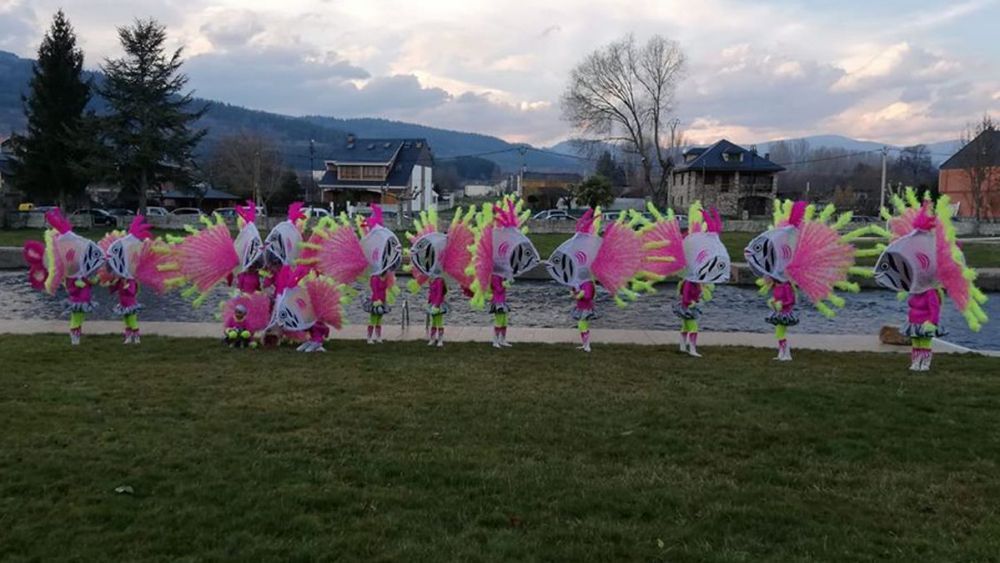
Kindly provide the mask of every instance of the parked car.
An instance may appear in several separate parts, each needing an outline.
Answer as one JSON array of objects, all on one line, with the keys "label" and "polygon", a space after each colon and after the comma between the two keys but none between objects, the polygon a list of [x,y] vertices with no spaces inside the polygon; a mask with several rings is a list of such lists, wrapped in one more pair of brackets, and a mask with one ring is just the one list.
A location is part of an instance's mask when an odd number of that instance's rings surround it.
[{"label": "parked car", "polygon": [[233,207],[227,207],[223,208],[215,209],[214,213],[217,214],[226,220],[235,220],[237,216],[236,209]]},{"label": "parked car", "polygon": [[199,209],[195,208],[177,208],[170,212],[171,215],[178,217],[186,217],[201,216],[206,214]]},{"label": "parked car", "polygon": [[164,207],[152,206],[147,206],[145,217],[164,217],[169,215],[169,213]]},{"label": "parked car", "polygon": [[315,218],[330,217],[331,213],[328,208],[318,207],[306,207],[301,210],[308,216],[306,217]]},{"label": "parked car", "polygon": [[71,214],[74,216],[84,216],[89,215],[92,219],[93,226],[117,226],[117,219],[106,210],[93,208],[86,208],[84,209],[80,209]]},{"label": "parked car", "polygon": [[26,212],[36,214],[44,214],[53,209],[57,209],[57,206],[33,206]]},{"label": "parked car", "polygon": [[137,214],[135,212],[129,209],[121,208],[113,208],[108,210],[108,213],[118,218],[124,218],[129,219]]},{"label": "parked car", "polygon": [[533,220],[548,221],[571,221],[576,220],[567,211],[559,209],[550,209],[535,214],[532,218]]}]

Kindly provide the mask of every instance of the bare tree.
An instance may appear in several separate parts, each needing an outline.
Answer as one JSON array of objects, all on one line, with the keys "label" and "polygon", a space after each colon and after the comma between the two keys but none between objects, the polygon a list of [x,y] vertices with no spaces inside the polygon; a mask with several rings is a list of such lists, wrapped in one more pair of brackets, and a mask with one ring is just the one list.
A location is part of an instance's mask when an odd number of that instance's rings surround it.
[{"label": "bare tree", "polygon": [[275,144],[269,139],[254,132],[243,131],[220,138],[211,151],[208,162],[207,171],[211,182],[216,186],[237,195],[252,199],[259,205],[265,205],[281,192],[283,176],[287,169]]},{"label": "bare tree", "polygon": [[971,201],[975,218],[978,224],[991,210],[991,197],[1000,191],[1000,172],[996,171],[1000,163],[1000,133],[991,116],[987,114],[974,126],[968,126],[961,136],[963,148],[958,155],[962,169],[969,181]]},{"label": "bare tree", "polygon": [[[676,87],[682,77],[685,60],[684,54],[676,42],[657,35],[640,47],[631,34],[591,53],[572,70],[569,83],[562,97],[563,116],[585,137],[622,145],[625,150],[638,156],[642,170],[642,181],[654,195],[662,200],[668,199],[669,178],[673,165],[671,150],[664,150],[664,137],[669,134],[670,118],[673,114]],[[659,175],[654,181],[654,165],[658,165]]]}]

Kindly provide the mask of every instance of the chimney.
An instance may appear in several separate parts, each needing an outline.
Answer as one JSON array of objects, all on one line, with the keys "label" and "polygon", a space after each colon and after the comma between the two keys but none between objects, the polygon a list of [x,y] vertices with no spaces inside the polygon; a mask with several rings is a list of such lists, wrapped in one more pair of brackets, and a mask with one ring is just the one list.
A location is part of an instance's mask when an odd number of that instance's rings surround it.
[{"label": "chimney", "polygon": [[355,135],[352,133],[348,133],[347,136],[347,142],[349,145],[354,143],[356,139]]},{"label": "chimney", "polygon": [[764,159],[766,160],[770,160],[770,156],[769,152],[768,152],[764,154]]}]

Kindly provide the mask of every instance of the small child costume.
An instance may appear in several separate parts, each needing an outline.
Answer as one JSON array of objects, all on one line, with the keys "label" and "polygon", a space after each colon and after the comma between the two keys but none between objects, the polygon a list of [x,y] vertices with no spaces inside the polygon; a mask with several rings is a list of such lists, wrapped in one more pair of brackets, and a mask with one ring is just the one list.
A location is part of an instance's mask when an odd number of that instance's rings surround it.
[{"label": "small child costume", "polygon": [[669,209],[665,217],[650,203],[649,210],[654,216],[655,221],[642,229],[642,237],[650,254],[651,272],[662,277],[678,274],[683,278],[677,285],[678,301],[673,308],[674,314],[681,319],[680,351],[695,357],[701,357],[697,350],[698,330],[698,321],[702,313],[701,304],[711,299],[714,284],[727,282],[731,274],[731,260],[727,250],[721,241],[722,221],[717,210],[704,211],[699,201],[689,207],[689,228],[686,236],[682,233],[679,221]]},{"label": "small child costume", "polygon": [[987,318],[981,306],[987,298],[974,284],[975,272],[966,266],[964,256],[957,244],[949,198],[941,196],[935,206],[928,198],[921,202],[912,188],[908,188],[904,199],[897,196],[893,198],[896,215],[883,208],[882,214],[889,224],[888,232],[876,226],[875,231],[891,241],[888,246],[880,245],[881,254],[874,269],[875,280],[881,286],[897,291],[901,297],[907,296],[908,314],[907,321],[900,331],[911,339],[911,371],[930,371],[933,338],[947,334],[940,324],[940,315],[942,294],[947,294],[973,331],[978,331]]},{"label": "small child costume", "polygon": [[754,238],[745,249],[744,255],[751,270],[759,277],[758,282],[762,293],[773,292],[768,303],[773,312],[767,317],[767,322],[774,325],[778,349],[776,360],[789,362],[792,358],[787,336],[787,327],[797,325],[798,319],[794,312],[797,291],[801,290],[821,313],[828,317],[835,316],[835,308],[843,308],[844,300],[835,293],[835,289],[858,292],[858,284],[848,282],[848,274],[871,276],[869,270],[854,267],[857,250],[850,242],[869,232],[868,228],[859,229],[845,235],[838,232],[851,221],[851,213],[843,213],[832,223],[827,224],[836,211],[833,205],[828,205],[817,217],[815,207],[801,201],[795,202],[787,201],[775,201],[774,225],[770,230]]},{"label": "small child costume", "polygon": [[161,240],[152,238],[149,226],[142,215],[134,217],[127,232],[115,231],[108,234],[98,243],[105,251],[107,268],[99,276],[102,284],[108,287],[110,292],[118,296],[118,303],[114,309],[114,313],[122,317],[125,325],[123,336],[123,344],[140,344],[140,331],[138,323],[138,312],[143,308],[137,298],[140,285],[149,287],[157,293],[163,293],[167,288],[167,279],[170,275],[170,247]]},{"label": "small child costume", "polygon": [[57,208],[46,213],[45,218],[51,228],[45,231],[45,244],[29,240],[24,246],[24,256],[29,266],[29,281],[33,287],[54,296],[60,286],[65,286],[68,296],[65,309],[70,315],[70,345],[79,345],[86,313],[93,311],[97,304],[92,299],[92,288],[95,278],[105,261],[104,253],[98,244],[73,232],[71,224]]},{"label": "small child costume", "polygon": [[390,311],[390,307],[399,291],[395,283],[394,270],[400,265],[402,257],[402,247],[397,236],[383,225],[381,207],[373,204],[371,217],[364,219],[358,218],[357,225],[352,225],[347,216],[343,215],[337,220],[330,218],[321,219],[309,241],[303,245],[302,256],[298,262],[313,268],[323,276],[327,276],[338,284],[346,285],[362,279],[368,275],[369,293],[363,301],[362,309],[370,315],[367,331],[368,343],[382,342],[382,316]]},{"label": "small child costume", "polygon": [[416,235],[406,233],[411,243],[409,270],[413,277],[409,287],[414,294],[424,285],[428,285],[428,300],[427,311],[430,321],[428,345],[443,346],[444,332],[444,316],[450,311],[447,299],[448,286],[444,275],[450,276],[467,292],[473,280],[466,270],[472,259],[471,249],[476,237],[470,227],[475,212],[472,208],[465,215],[459,207],[446,234],[437,230],[438,217],[435,210],[421,212],[419,219],[415,223]]},{"label": "small child costume", "polygon": [[626,301],[621,298],[636,299],[636,289],[652,289],[649,285],[638,277],[643,268],[646,257],[643,242],[631,223],[625,223],[625,216],[601,229],[601,213],[599,208],[588,210],[576,225],[576,234],[557,248],[546,262],[546,268],[552,279],[561,284],[570,287],[575,303],[571,317],[576,320],[581,340],[580,350],[591,352],[589,322],[598,317],[594,304],[597,282],[614,295],[618,304],[623,307]]},{"label": "small child costume", "polygon": [[331,278],[319,275],[304,266],[295,267],[283,266],[276,276],[274,285],[276,293],[275,304],[269,327],[278,327],[286,332],[307,334],[307,340],[296,349],[301,352],[325,352],[324,343],[330,332],[330,325],[339,330],[343,326],[342,299],[342,288]]},{"label": "small child costume", "polygon": [[270,319],[271,301],[268,295],[263,292],[261,270],[264,259],[264,244],[255,223],[256,215],[256,208],[252,201],[247,201],[245,206],[236,206],[237,224],[240,230],[234,242],[239,261],[238,272],[235,278],[236,290],[231,298],[222,305],[222,315],[224,327],[224,340],[230,347],[257,348],[256,334],[266,328]]},{"label": "small child costume", "polygon": [[494,327],[493,348],[510,347],[507,341],[508,315],[511,309],[506,300],[506,291],[516,277],[532,269],[540,260],[538,251],[527,237],[525,224],[531,212],[523,209],[523,202],[509,196],[496,204],[484,204],[481,211],[477,214],[473,260],[466,272],[474,279],[470,288],[473,294],[470,304],[477,309],[483,309],[488,300],[490,305],[490,313],[494,315]]}]

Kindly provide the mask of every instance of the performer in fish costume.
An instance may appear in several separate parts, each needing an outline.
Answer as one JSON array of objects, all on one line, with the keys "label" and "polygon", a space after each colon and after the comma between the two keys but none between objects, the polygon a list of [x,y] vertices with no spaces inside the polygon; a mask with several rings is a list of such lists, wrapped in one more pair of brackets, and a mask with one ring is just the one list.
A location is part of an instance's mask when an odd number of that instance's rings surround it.
[{"label": "performer in fish costume", "polygon": [[988,299],[975,285],[976,272],[967,266],[962,252],[958,245],[952,219],[952,210],[948,196],[941,196],[935,205],[927,196],[921,202],[912,188],[906,188],[905,199],[897,196],[892,199],[895,214],[886,209],[882,209],[882,216],[888,221],[889,231],[876,227],[876,231],[891,242],[878,248],[881,253],[874,268],[875,281],[880,285],[897,292],[901,299],[907,299],[908,317],[901,332],[911,338],[911,371],[929,371],[931,366],[933,338],[946,334],[940,320],[942,297],[947,295],[973,331],[978,331],[987,318],[981,306]]},{"label": "performer in fish costume", "polygon": [[473,296],[470,302],[473,308],[483,309],[488,301],[490,313],[494,315],[494,327],[493,348],[510,347],[507,341],[508,316],[511,309],[506,300],[506,290],[512,285],[515,278],[536,266],[540,260],[539,253],[526,235],[527,229],[525,225],[531,212],[523,209],[523,202],[509,196],[496,204],[484,204],[481,211],[476,215],[476,238],[473,261],[466,272],[474,278],[471,288]]},{"label": "performer in fish costume", "polygon": [[588,210],[577,222],[575,235],[557,248],[545,264],[548,272],[554,281],[570,288],[575,304],[572,314],[580,333],[581,343],[580,350],[591,352],[590,321],[599,317],[594,304],[598,283],[613,295],[620,306],[624,306],[627,299],[636,299],[638,290],[651,290],[651,285],[639,277],[640,272],[644,272],[646,257],[643,242],[635,229],[635,223],[626,220],[625,214],[602,230],[600,208]]},{"label": "performer in fish costume", "polygon": [[330,327],[340,330],[343,325],[342,301],[346,301],[340,285],[330,277],[317,274],[308,267],[299,265],[295,267],[283,266],[279,271],[274,282],[276,297],[269,327],[278,327],[287,333],[299,333],[307,335],[307,339],[296,349],[301,352],[325,352],[324,342],[330,333]]},{"label": "performer in fish costume", "polygon": [[295,265],[300,252],[303,239],[303,231],[308,218],[302,210],[304,206],[303,202],[293,202],[288,209],[287,219],[273,227],[264,241],[266,262],[279,267],[282,265],[291,266]]},{"label": "performer in fish costume", "polygon": [[149,226],[141,214],[133,219],[127,232],[116,230],[108,234],[98,243],[105,253],[107,267],[99,273],[101,284],[107,286],[112,294],[117,294],[118,302],[113,313],[122,317],[125,326],[123,336],[123,344],[140,344],[138,313],[143,307],[137,300],[140,287],[145,286],[158,293],[164,293],[168,287],[168,280],[176,269],[171,260],[171,249],[165,241],[152,238]]},{"label": "performer in fish costume", "polygon": [[787,339],[787,328],[800,322],[794,310],[798,291],[802,291],[823,315],[832,318],[836,308],[844,307],[844,300],[834,290],[859,291],[858,284],[847,281],[850,274],[871,277],[870,269],[854,267],[857,250],[851,242],[870,232],[866,227],[844,235],[839,232],[851,221],[851,213],[844,213],[831,223],[835,211],[834,205],[828,205],[817,217],[815,207],[801,201],[775,201],[774,223],[772,228],[752,240],[743,252],[750,269],[759,277],[757,283],[764,295],[771,290],[772,296],[768,303],[772,311],[766,321],[774,326],[778,349],[777,361],[788,361],[792,360],[790,344]]},{"label": "performer in fish costume", "polygon": [[383,225],[381,206],[373,205],[371,216],[366,219],[358,218],[354,226],[345,214],[337,220],[330,218],[321,219],[308,242],[303,245],[303,254],[299,262],[345,286],[367,277],[369,292],[363,303],[363,310],[370,314],[367,330],[368,343],[382,343],[382,316],[389,312],[400,290],[396,287],[395,270],[399,267],[402,257],[402,247],[397,236]]},{"label": "performer in fish costume", "polygon": [[236,207],[238,234],[234,242],[239,262],[238,271],[235,277],[235,286],[236,290],[231,298],[222,304],[222,314],[224,330],[224,343],[235,348],[257,348],[257,334],[269,325],[272,305],[270,297],[264,290],[264,281],[269,279],[264,268],[264,244],[255,223],[256,217],[256,207],[252,201],[247,201],[245,205]]},{"label": "performer in fish costume", "polygon": [[642,228],[642,236],[650,255],[651,264],[648,270],[661,277],[680,275],[682,279],[677,285],[678,301],[673,308],[674,314],[681,319],[680,351],[699,358],[697,346],[699,328],[698,321],[702,313],[701,305],[711,299],[715,284],[729,281],[731,270],[731,261],[727,250],[720,238],[723,223],[716,209],[705,211],[698,201],[690,206],[688,214],[689,227],[686,235],[682,233],[680,224],[671,209],[664,217],[651,203],[648,207],[655,220]]},{"label": "performer in fish costume", "polygon": [[411,245],[409,271],[413,277],[409,285],[412,292],[416,294],[423,285],[428,285],[427,313],[429,317],[428,346],[443,346],[445,329],[444,318],[450,309],[447,300],[448,287],[446,276],[451,277],[466,294],[474,279],[466,271],[472,259],[471,249],[475,241],[475,234],[471,228],[476,209],[470,209],[465,215],[460,207],[456,212],[447,232],[443,233],[438,230],[438,218],[435,210],[423,211],[415,224],[416,234],[406,233]]},{"label": "performer in fish costume", "polygon": [[66,310],[70,315],[69,331],[71,345],[79,345],[86,313],[93,311],[97,304],[92,298],[92,287],[97,281],[96,276],[105,262],[105,255],[98,244],[73,232],[71,223],[55,208],[44,215],[50,228],[45,231],[45,242],[33,241],[26,242],[23,249],[25,259],[29,266],[29,283],[36,289],[54,296],[60,286],[64,286],[67,292]]}]

